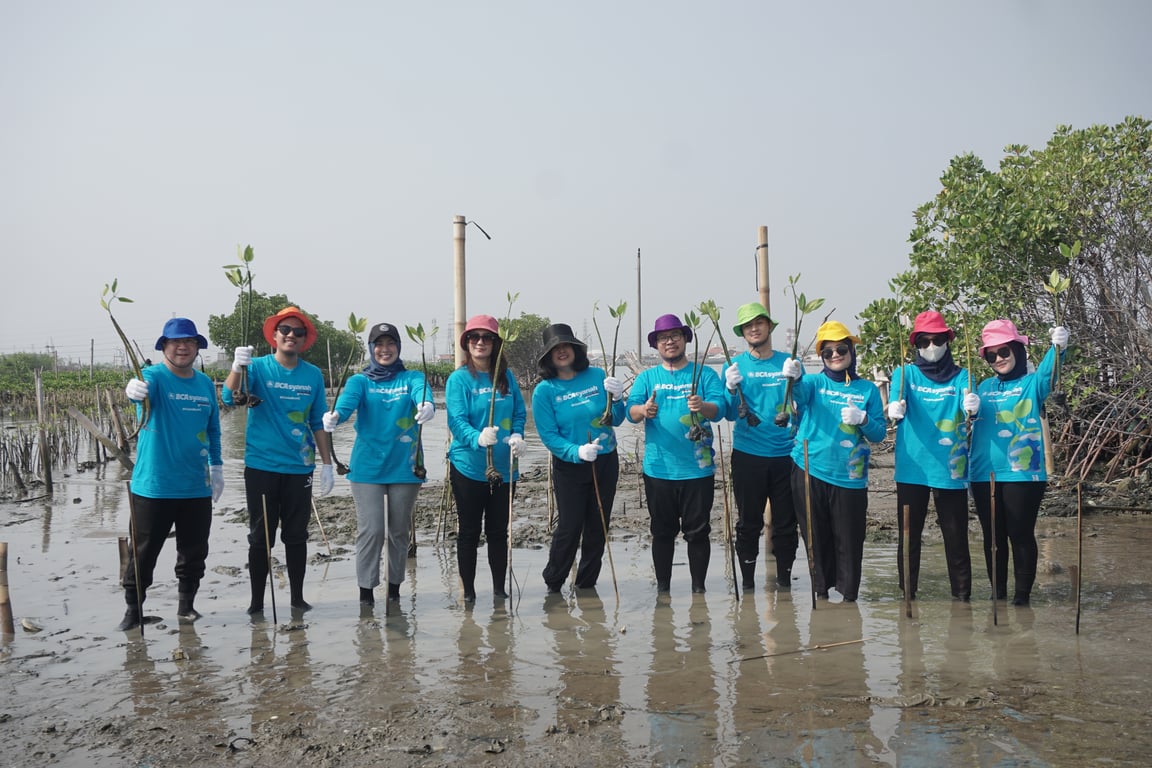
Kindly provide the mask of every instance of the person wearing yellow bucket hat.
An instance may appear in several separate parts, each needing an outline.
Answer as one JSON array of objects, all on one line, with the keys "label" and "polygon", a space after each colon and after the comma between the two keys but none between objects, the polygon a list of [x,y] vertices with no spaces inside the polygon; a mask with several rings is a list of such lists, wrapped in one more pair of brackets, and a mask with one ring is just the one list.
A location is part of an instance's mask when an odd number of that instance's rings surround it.
[{"label": "person wearing yellow bucket hat", "polygon": [[[880,393],[875,385],[858,377],[856,370],[856,347],[861,341],[840,322],[827,320],[816,332],[816,350],[825,366],[820,374],[802,377],[794,384],[793,395],[799,421],[793,452],[792,485],[796,508],[806,510],[810,500],[813,550],[814,589],[818,597],[826,598],[834,586],[848,603],[858,599],[866,528],[868,467],[871,451],[868,443],[882,441],[887,433]],[[802,536],[808,537],[806,513],[797,517]]]},{"label": "person wearing yellow bucket hat", "polygon": [[245,441],[245,481],[250,530],[248,559],[251,590],[250,616],[262,613],[269,570],[269,552],[279,527],[285,549],[285,561],[290,584],[292,609],[303,612],[311,608],[302,595],[307,562],[308,524],[311,516],[313,479],[317,453],[321,457],[320,495],[330,493],[334,482],[330,436],[324,429],[323,416],[327,409],[325,383],[321,370],[299,356],[317,341],[314,322],[297,307],[287,307],[266,319],[262,330],[274,354],[252,358],[252,347],[236,347],[233,366],[221,393],[225,405],[234,405],[234,394],[242,383],[241,370],[248,367],[247,380],[255,407],[248,408]]},{"label": "person wearing yellow bucket hat", "polygon": [[[725,371],[727,394],[726,417],[734,423],[731,468],[733,491],[738,511],[735,545],[743,587],[747,591],[754,588],[756,566],[766,506],[770,505],[771,525],[771,551],[775,559],[777,584],[780,589],[790,589],[792,568],[798,548],[797,525],[790,482],[792,463],[793,434],[789,428],[776,425],[773,418],[784,406],[788,378],[782,369],[791,356],[771,349],[770,340],[776,324],[762,304],[754,302],[739,306],[733,331],[744,337],[749,349],[734,358]],[[755,414],[756,418],[741,417],[739,390],[743,392],[749,414]]]}]

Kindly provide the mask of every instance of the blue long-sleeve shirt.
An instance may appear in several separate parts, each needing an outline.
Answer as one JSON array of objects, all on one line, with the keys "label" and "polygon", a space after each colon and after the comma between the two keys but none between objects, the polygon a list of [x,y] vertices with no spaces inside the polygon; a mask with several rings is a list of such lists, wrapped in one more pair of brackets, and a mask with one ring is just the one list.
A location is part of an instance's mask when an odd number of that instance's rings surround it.
[{"label": "blue long-sleeve shirt", "polygon": [[775,426],[774,417],[783,410],[788,379],[782,373],[782,366],[791,356],[776,351],[767,359],[756,358],[747,351],[736,357],[733,361],[738,367],[743,378],[741,386],[750,411],[761,420],[757,427],[751,427],[746,420],[739,418],[739,393],[727,391],[727,409],[726,418],[734,422],[733,431],[733,449],[749,454],[764,457],[784,457],[790,455],[793,445],[793,437],[791,428]]},{"label": "blue long-sleeve shirt", "polygon": [[[643,405],[654,395],[658,410],[654,419],[641,418],[645,428],[644,473],[653,478],[669,480],[685,480],[712,476],[714,472],[713,434],[709,420],[699,414],[699,422],[705,435],[697,442],[687,438],[692,424],[687,404],[696,363],[691,363],[677,370],[669,370],[660,364],[641,372],[634,380],[627,403],[628,410],[637,405]],[[705,366],[700,372],[697,393],[703,400],[717,405],[718,413],[714,421],[724,419],[725,405],[724,387],[715,371]]]},{"label": "blue long-sleeve shirt", "polygon": [[609,397],[603,387],[605,372],[599,368],[589,367],[568,381],[557,377],[540,381],[532,393],[532,406],[535,428],[543,444],[554,455],[565,462],[580,463],[579,446],[599,439],[603,455],[617,449],[614,427],[622,424],[627,410],[623,399],[612,404],[612,424],[605,426],[600,423]]},{"label": "blue long-sleeve shirt", "polygon": [[[846,488],[866,488],[871,449],[868,443],[882,441],[886,432],[881,396],[875,385],[862,379],[853,379],[847,383],[836,382],[822,373],[803,377],[793,385],[793,398],[797,406],[798,430],[791,456],[797,466],[804,467],[804,444],[808,444],[808,470],[810,475],[830,484]],[[852,404],[866,412],[867,418],[863,425],[849,425],[842,422],[841,408]]]},{"label": "blue long-sleeve shirt", "polygon": [[[273,354],[252,359],[248,372],[249,392],[263,401],[257,406],[248,408],[245,443],[245,465],[254,469],[285,474],[308,474],[314,471],[316,448],[314,433],[323,427],[322,417],[326,410],[324,377],[319,368],[301,359],[294,368],[288,369],[279,364]],[[232,391],[226,387],[222,391],[222,401],[228,405],[233,405]]]},{"label": "blue long-sleeve shirt", "polygon": [[902,392],[907,405],[905,417],[896,423],[895,482],[921,485],[941,489],[962,489],[967,487],[968,465],[967,421],[963,406],[964,391],[972,384],[967,370],[962,369],[946,383],[931,381],[916,365],[904,365],[894,371],[891,383],[891,400],[899,400]]},{"label": "blue long-sleeve shirt", "polygon": [[220,425],[215,385],[209,377],[195,370],[191,379],[175,375],[162,363],[143,369],[143,379],[148,385],[150,408],[150,416],[138,435],[137,458],[131,480],[131,491],[139,496],[160,499],[175,498],[200,498],[212,496],[208,466],[222,464]]},{"label": "blue long-sleeve shirt", "polygon": [[351,453],[348,478],[351,482],[381,484],[424,482],[414,475],[417,455],[417,426],[414,418],[417,405],[433,397],[421,372],[404,370],[388,381],[373,381],[361,373],[351,376],[336,403],[335,409],[342,424],[355,412],[356,439]]},{"label": "blue long-sleeve shirt", "polygon": [[[449,452],[449,458],[453,466],[468,478],[478,481],[486,481],[487,449],[479,446],[478,439],[481,431],[488,426],[489,404],[493,395],[492,379],[487,372],[478,372],[474,377],[467,367],[461,367],[450,375],[446,384],[446,408],[449,428],[453,438]],[[527,417],[525,403],[514,376],[510,370],[506,372],[508,395],[496,394],[493,426],[498,427],[498,438],[493,450],[493,464],[506,483],[518,480],[518,472],[512,474],[508,439],[513,433],[522,435]]]},{"label": "blue long-sleeve shirt", "polygon": [[1053,347],[1046,352],[1035,372],[1010,381],[1003,381],[994,376],[981,382],[977,390],[981,400],[981,406],[973,427],[970,479],[975,482],[988,482],[993,471],[997,483],[1047,481],[1041,421],[1043,406],[1051,391],[1051,378],[1057,353]]}]

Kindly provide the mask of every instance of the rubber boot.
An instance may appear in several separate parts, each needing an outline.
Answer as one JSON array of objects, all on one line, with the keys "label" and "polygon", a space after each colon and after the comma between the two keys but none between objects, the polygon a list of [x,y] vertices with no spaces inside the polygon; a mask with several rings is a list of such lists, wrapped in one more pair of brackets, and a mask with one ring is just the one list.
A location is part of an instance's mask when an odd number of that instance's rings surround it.
[{"label": "rubber boot", "polygon": [[307,562],[307,543],[297,543],[285,546],[285,558],[290,588],[290,604],[292,609],[300,612],[309,611],[313,607],[303,599],[303,585]]},{"label": "rubber boot", "polygon": [[506,587],[506,568],[493,567],[491,570],[492,574],[493,588],[493,597],[504,599],[509,597]]},{"label": "rubber boot", "polygon": [[466,547],[457,547],[457,559],[458,569],[463,588],[464,602],[475,602],[476,598],[475,585],[474,586],[477,557],[476,548]]},{"label": "rubber boot", "polygon": [[672,565],[675,547],[675,538],[668,538],[654,539],[652,543],[652,555],[658,593],[670,593],[670,585]]},{"label": "rubber boot", "polygon": [[196,592],[180,592],[179,597],[177,614],[179,620],[187,622],[194,622],[202,615],[195,609],[193,604]]},{"label": "rubber boot", "polygon": [[687,549],[692,586],[692,593],[697,594],[705,593],[705,582],[710,559],[711,548],[710,543],[707,539],[687,542]]},{"label": "rubber boot", "polygon": [[247,613],[251,615],[262,613],[264,609],[264,598],[269,572],[267,554],[263,548],[250,547],[248,564],[250,577],[251,601]]},{"label": "rubber boot", "polygon": [[401,585],[389,582],[388,585],[388,600],[396,602],[400,601],[400,586]]},{"label": "rubber boot", "polygon": [[756,559],[747,560],[739,557],[739,568],[742,580],[742,586],[744,591],[752,591],[755,586],[755,579]]},{"label": "rubber boot", "polygon": [[118,631],[128,631],[139,626],[142,620],[142,611],[143,596],[141,596],[140,604],[137,603],[137,596],[134,589],[125,589],[125,600],[127,607],[124,617],[117,627]]},{"label": "rubber boot", "polygon": [[782,568],[778,566],[777,573],[777,585],[780,590],[791,590],[792,582],[791,568]]},{"label": "rubber boot", "polygon": [[373,589],[360,587],[359,590],[359,601],[361,605],[368,606],[374,605],[374,596]]}]

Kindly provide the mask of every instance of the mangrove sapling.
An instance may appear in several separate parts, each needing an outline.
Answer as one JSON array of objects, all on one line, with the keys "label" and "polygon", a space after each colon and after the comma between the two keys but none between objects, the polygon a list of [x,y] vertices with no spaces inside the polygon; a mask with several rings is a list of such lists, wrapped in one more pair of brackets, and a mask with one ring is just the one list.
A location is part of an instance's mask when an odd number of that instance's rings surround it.
[{"label": "mangrove sapling", "polygon": [[[330,412],[335,413],[336,404],[347,378],[352,365],[361,357],[362,352],[359,334],[366,330],[367,318],[357,318],[354,313],[350,313],[348,320],[348,330],[354,335],[355,343],[351,349],[334,396]],[[338,474],[347,475],[350,469],[336,457],[334,442],[331,448],[332,457]]]},{"label": "mangrove sapling", "polygon": [[[699,334],[698,329],[701,322],[700,317],[691,310],[685,313],[685,323],[692,331],[694,348],[693,355],[693,368],[691,380],[690,397],[697,394],[701,370],[699,356]],[[691,424],[687,435],[689,440],[697,442],[704,438],[705,432],[700,422],[698,413],[691,411],[689,412]]]},{"label": "mangrove sapling", "polygon": [[[244,346],[250,346],[253,296],[253,277],[249,266],[254,259],[254,249],[249,245],[241,250],[238,245],[238,256],[241,264],[224,265],[226,276],[232,285],[240,289],[240,297],[238,303],[240,313],[241,341]],[[238,390],[233,393],[233,404],[243,406],[254,407],[260,404],[261,399],[250,393],[247,380],[248,370],[246,365],[240,370],[240,385]]]},{"label": "mangrove sapling", "polygon": [[[492,387],[489,404],[488,427],[495,427],[495,405],[497,397],[499,391],[497,381],[501,374],[501,364],[505,357],[504,353],[506,346],[516,340],[518,336],[518,330],[511,322],[511,314],[512,308],[519,295],[518,293],[507,293],[508,309],[504,321],[498,324],[498,335],[501,341],[496,357],[492,363],[489,370]],[[486,449],[486,478],[492,488],[498,487],[502,482],[502,477],[494,464],[494,447],[489,445]],[[510,478],[514,465],[510,462]]]},{"label": "mangrove sapling", "polygon": [[[611,359],[609,359],[597,321],[596,316],[598,309],[598,302],[594,302],[593,319],[593,325],[604,356],[604,370],[608,376],[615,377],[616,371],[617,344],[621,321],[628,304],[622,300],[616,307],[609,307],[610,315],[617,321],[614,332]],[[608,396],[605,410],[600,419],[601,426],[606,427],[612,426],[612,398]]]},{"label": "mangrove sapling", "polygon": [[[111,284],[105,284],[101,299],[101,305],[107,312],[125,350],[126,357],[130,362],[136,379],[144,380],[140,361],[143,356],[138,353],[138,349],[127,337],[112,312],[112,306],[113,302],[132,303],[132,299],[117,295],[118,281],[115,277]],[[145,398],[141,405],[141,416],[132,435],[128,436],[128,441],[135,437],[146,424],[150,415],[150,404],[149,399]]]},{"label": "mangrove sapling", "polygon": [[[823,298],[808,300],[804,293],[797,293],[796,287],[801,274],[797,273],[793,276],[789,276],[788,285],[785,290],[790,290],[794,301],[794,317],[793,344],[791,353],[792,359],[798,359],[800,332],[803,317],[819,309],[825,303]],[[784,427],[788,426],[793,412],[792,395],[794,379],[789,378],[786,388],[783,406],[782,410],[775,415],[774,420],[775,426]]]},{"label": "mangrove sapling", "polygon": [[[415,327],[406,325],[406,331],[410,339],[421,346],[421,352],[422,370],[425,378],[421,401],[422,406],[426,401],[429,389],[428,380],[428,368],[424,345],[426,337],[425,330],[421,322]],[[419,480],[424,480],[428,474],[424,463],[424,454],[422,442],[422,424],[417,424],[416,453],[415,464],[413,468],[413,473]],[[438,332],[438,326],[433,326],[428,334],[434,337]]]},{"label": "mangrove sapling", "polygon": [[[1062,326],[1060,300],[1060,295],[1070,288],[1070,278],[1061,276],[1055,268],[1051,273],[1048,281],[1043,287],[1052,297],[1055,325]],[[1061,371],[1061,350],[1057,350],[1051,380],[1052,400],[1059,407],[1064,408],[1066,401],[1064,393],[1059,390]],[[1076,241],[1071,247],[1062,243],[1059,246],[1062,256],[1070,263],[1078,256],[1081,248],[1081,241]]]},{"label": "mangrove sapling", "polygon": [[[728,347],[719,326],[719,308],[714,300],[709,299],[700,304],[699,310],[712,321],[716,334],[720,341],[727,366],[732,366],[732,358]],[[736,390],[739,398],[738,417],[745,419],[749,427],[756,427],[762,422],[756,413],[751,411],[741,387],[738,385]]]}]

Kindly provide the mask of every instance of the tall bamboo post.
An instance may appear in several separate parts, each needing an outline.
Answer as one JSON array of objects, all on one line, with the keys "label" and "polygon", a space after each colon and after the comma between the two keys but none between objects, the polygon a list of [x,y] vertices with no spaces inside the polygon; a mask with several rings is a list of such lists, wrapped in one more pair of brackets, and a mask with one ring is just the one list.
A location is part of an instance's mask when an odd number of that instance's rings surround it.
[{"label": "tall bamboo post", "polygon": [[642,360],[644,353],[644,347],[643,343],[644,335],[643,329],[642,296],[641,265],[641,250],[637,247],[636,264],[636,310],[637,332],[637,358],[638,364],[642,364]]},{"label": "tall bamboo post", "polygon": [[458,342],[464,332],[467,320],[466,313],[466,281],[465,258],[465,240],[466,218],[462,215],[456,215],[453,219],[454,265],[454,333],[453,340],[455,351],[455,364],[457,368],[464,364],[464,351]]},{"label": "tall bamboo post", "polygon": [[38,433],[39,451],[46,494],[50,499],[53,495],[52,478],[52,462],[45,429],[46,421],[44,410],[43,390],[41,374],[38,369],[35,373],[35,383],[38,419]]},{"label": "tall bamboo post", "polygon": [[7,560],[8,542],[0,542],[0,636],[14,636],[14,621],[8,585],[7,566]]},{"label": "tall bamboo post", "polygon": [[[759,243],[756,250],[757,258],[757,285],[760,301],[771,317],[771,299],[768,251],[768,226],[760,226],[758,231],[759,237]],[[772,342],[770,334],[766,343],[768,350],[772,351]]]}]

